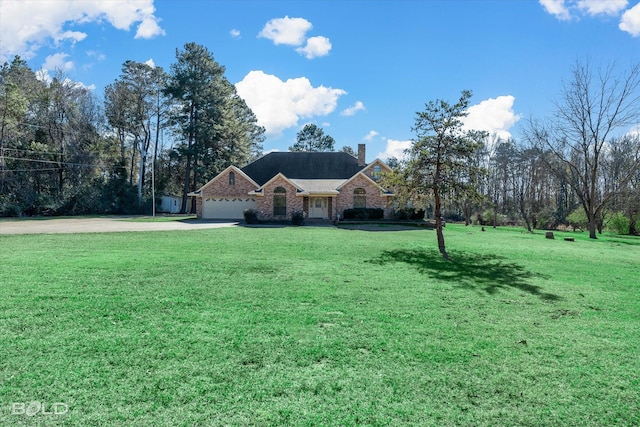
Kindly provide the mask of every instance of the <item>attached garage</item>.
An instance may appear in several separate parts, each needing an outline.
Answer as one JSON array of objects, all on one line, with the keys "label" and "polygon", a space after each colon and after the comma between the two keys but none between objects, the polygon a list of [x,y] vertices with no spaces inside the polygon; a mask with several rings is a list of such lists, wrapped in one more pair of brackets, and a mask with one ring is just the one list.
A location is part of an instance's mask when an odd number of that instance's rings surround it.
[{"label": "attached garage", "polygon": [[244,197],[240,198],[228,197],[224,197],[220,198],[205,198],[203,201],[202,219],[243,219],[243,213],[245,209],[256,209],[256,201],[254,197]]}]

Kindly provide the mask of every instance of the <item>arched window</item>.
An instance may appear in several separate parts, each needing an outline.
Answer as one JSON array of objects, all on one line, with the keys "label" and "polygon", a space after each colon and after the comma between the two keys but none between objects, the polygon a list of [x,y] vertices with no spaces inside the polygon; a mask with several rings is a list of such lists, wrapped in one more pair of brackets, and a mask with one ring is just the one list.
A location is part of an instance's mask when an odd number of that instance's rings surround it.
[{"label": "arched window", "polygon": [[366,206],[366,191],[362,188],[356,188],[354,191],[353,203],[353,207],[356,208],[365,208]]},{"label": "arched window", "polygon": [[372,173],[373,179],[374,181],[378,181],[380,179],[381,175],[381,169],[380,165],[376,164],[373,169],[373,175]]},{"label": "arched window", "polygon": [[286,216],[286,189],[282,187],[277,187],[274,189],[273,204],[273,216]]},{"label": "arched window", "polygon": [[228,177],[229,181],[229,185],[235,185],[235,173],[232,171],[230,171]]}]

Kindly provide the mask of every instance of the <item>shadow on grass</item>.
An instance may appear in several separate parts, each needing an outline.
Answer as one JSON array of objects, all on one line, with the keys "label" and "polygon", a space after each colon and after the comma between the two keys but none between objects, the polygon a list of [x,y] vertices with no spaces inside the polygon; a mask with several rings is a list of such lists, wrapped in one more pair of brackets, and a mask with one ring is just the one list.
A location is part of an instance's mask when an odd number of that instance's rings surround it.
[{"label": "shadow on grass", "polygon": [[638,246],[640,246],[640,237],[638,236],[612,235],[607,238],[608,241],[612,243],[619,244]]},{"label": "shadow on grass", "polygon": [[545,275],[528,271],[522,266],[514,263],[506,262],[504,257],[493,255],[481,255],[459,252],[450,253],[452,261],[445,261],[437,250],[400,249],[384,251],[379,258],[370,261],[377,264],[384,265],[394,263],[404,263],[417,269],[420,273],[441,281],[450,282],[459,287],[472,290],[483,290],[487,293],[492,295],[503,289],[511,288],[526,292],[547,301],[556,301],[562,299],[557,295],[544,292],[540,286],[529,284],[530,279],[547,279]]}]

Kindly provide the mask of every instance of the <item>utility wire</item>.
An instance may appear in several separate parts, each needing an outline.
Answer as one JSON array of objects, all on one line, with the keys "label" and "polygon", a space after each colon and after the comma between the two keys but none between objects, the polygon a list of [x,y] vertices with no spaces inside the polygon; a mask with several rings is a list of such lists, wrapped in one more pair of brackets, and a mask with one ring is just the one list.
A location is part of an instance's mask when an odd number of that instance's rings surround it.
[{"label": "utility wire", "polygon": [[71,166],[90,167],[97,167],[97,164],[84,164],[80,163],[62,162],[47,160],[32,159],[4,156],[1,158],[11,160],[31,162],[38,163],[52,164],[61,165]]},{"label": "utility wire", "polygon": [[6,173],[25,172],[33,172],[54,171],[59,171],[59,168],[42,168],[40,169],[2,169],[1,168],[0,173]]},{"label": "utility wire", "polygon": [[57,152],[43,151],[22,149],[10,148],[5,147],[0,149],[0,151],[11,151],[28,153],[45,154],[59,155],[63,153]]}]

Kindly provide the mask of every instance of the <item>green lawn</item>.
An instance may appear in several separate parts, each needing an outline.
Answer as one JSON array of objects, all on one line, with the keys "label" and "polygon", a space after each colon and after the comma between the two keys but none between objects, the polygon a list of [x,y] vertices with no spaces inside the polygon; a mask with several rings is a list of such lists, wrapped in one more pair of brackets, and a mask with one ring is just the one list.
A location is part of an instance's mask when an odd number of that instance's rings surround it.
[{"label": "green lawn", "polygon": [[[61,235],[0,236],[0,425],[144,426],[245,425],[578,426],[640,426],[640,239],[609,236],[592,242],[583,234],[571,234],[577,241],[551,240],[513,230],[448,225],[444,233],[454,262],[444,263],[438,254],[433,230],[361,231],[325,227],[275,228],[228,228],[196,231]],[[17,414],[16,403],[42,402],[48,412],[55,401],[69,408],[65,414]]]}]

